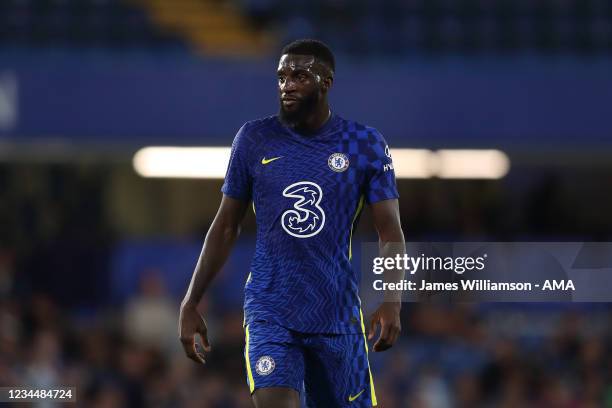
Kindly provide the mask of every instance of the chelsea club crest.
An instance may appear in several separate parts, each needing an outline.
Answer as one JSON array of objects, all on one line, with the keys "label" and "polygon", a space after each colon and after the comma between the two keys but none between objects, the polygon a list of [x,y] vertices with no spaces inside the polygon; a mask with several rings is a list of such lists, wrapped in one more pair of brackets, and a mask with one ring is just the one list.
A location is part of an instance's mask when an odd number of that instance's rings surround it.
[{"label": "chelsea club crest", "polygon": [[338,172],[342,172],[346,170],[349,166],[349,162],[348,158],[345,154],[341,153],[334,153],[328,157],[328,164],[331,170]]},{"label": "chelsea club crest", "polygon": [[275,363],[274,359],[270,356],[264,356],[260,357],[256,364],[256,371],[258,375],[264,376],[269,375],[273,371],[275,367]]}]

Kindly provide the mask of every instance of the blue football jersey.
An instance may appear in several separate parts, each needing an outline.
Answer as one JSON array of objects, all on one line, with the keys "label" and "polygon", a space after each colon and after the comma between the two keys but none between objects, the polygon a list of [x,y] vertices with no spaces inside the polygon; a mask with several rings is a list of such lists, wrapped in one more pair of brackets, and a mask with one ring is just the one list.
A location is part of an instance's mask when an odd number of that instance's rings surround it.
[{"label": "blue football jersey", "polygon": [[257,321],[268,321],[296,331],[308,333],[361,333],[359,288],[360,276],[351,266],[351,237],[363,205],[398,197],[391,157],[385,140],[377,130],[342,118],[334,114],[316,134],[302,135],[283,125],[277,115],[248,122],[239,130],[234,140],[222,193],[233,198],[253,202],[257,227],[255,252],[245,287],[245,325]]}]

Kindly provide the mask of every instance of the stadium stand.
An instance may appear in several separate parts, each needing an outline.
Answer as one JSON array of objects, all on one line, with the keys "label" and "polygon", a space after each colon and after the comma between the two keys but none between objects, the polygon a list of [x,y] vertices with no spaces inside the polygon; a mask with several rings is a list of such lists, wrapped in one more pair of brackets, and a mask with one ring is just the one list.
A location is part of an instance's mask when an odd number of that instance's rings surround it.
[{"label": "stadium stand", "polygon": [[152,24],[145,10],[135,5],[119,0],[7,0],[0,2],[0,42],[6,45],[20,46],[63,47],[100,47],[109,48],[134,47],[183,47],[182,39],[169,31],[160,29]]},{"label": "stadium stand", "polygon": [[138,45],[148,47],[180,47],[189,44],[197,51],[214,55],[232,55],[255,56],[274,50],[274,45],[296,37],[310,36],[323,39],[340,53],[397,56],[425,53],[467,54],[510,53],[556,53],[609,54],[612,50],[612,4],[602,0],[577,0],[521,1],[499,0],[486,1],[468,0],[455,1],[441,0],[394,0],[372,1],[323,0],[286,2],[281,0],[180,0],[170,2],[162,0],[7,0],[0,3],[0,41],[5,44],[23,44],[39,46],[85,46],[122,47]]}]

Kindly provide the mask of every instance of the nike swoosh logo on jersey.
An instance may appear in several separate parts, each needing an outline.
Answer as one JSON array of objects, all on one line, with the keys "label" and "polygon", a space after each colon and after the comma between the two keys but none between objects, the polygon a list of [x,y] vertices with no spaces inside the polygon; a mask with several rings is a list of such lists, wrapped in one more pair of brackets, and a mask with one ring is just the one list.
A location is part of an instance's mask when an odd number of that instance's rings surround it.
[{"label": "nike swoosh logo on jersey", "polygon": [[264,165],[268,164],[273,161],[274,161],[283,157],[284,156],[278,156],[280,157],[269,158],[271,159],[262,158],[261,163]]},{"label": "nike swoosh logo on jersey", "polygon": [[353,396],[349,396],[349,399],[348,397],[349,402],[352,402],[360,396],[365,390],[366,389],[362,389],[360,392]]}]

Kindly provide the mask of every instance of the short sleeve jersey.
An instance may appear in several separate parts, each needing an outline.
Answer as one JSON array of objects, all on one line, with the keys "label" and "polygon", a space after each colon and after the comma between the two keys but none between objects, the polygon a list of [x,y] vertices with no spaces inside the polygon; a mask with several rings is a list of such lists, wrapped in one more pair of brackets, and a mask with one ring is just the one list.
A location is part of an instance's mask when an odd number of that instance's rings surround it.
[{"label": "short sleeve jersey", "polygon": [[359,288],[360,276],[351,266],[352,234],[364,203],[373,203],[398,197],[392,160],[387,143],[376,129],[333,115],[316,134],[302,135],[283,125],[277,116],[247,122],[238,132],[233,142],[230,160],[222,190],[225,195],[236,199],[253,202],[257,227],[255,253],[245,287],[245,324],[255,321],[269,321],[293,330],[308,333],[361,333]]}]

